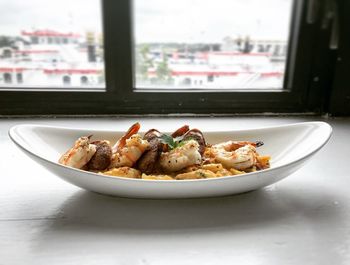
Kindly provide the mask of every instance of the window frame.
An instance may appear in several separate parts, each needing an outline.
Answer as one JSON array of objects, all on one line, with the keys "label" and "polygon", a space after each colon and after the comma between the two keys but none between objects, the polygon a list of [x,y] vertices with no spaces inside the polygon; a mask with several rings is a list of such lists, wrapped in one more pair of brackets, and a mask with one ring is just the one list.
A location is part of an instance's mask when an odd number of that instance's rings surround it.
[{"label": "window frame", "polygon": [[350,91],[349,80],[350,58],[350,27],[346,26],[350,24],[350,19],[349,15],[350,9],[350,1],[338,1],[339,23],[339,47],[336,56],[334,60],[334,78],[332,84],[332,90],[327,94],[330,99],[328,103],[327,108],[328,112],[336,116],[345,116],[350,115]]},{"label": "window frame", "polygon": [[281,90],[272,89],[260,90],[208,90],[198,89],[185,91],[175,89],[163,91],[155,90],[142,90],[134,88],[133,75],[133,37],[132,0],[103,0],[102,5],[105,54],[105,67],[106,91],[70,87],[70,92],[66,89],[42,89],[24,88],[18,89],[4,88],[0,89],[0,115],[40,115],[51,114],[55,115],[84,114],[158,114],[181,113],[216,114],[249,113],[304,113],[308,112],[321,113],[325,110],[325,93],[327,80],[313,85],[314,76],[325,71],[324,67],[315,67],[315,63],[325,59],[331,61],[334,56],[324,44],[329,33],[328,31],[321,32],[321,18],[313,23],[307,23],[308,1],[295,0],[293,4],[293,11],[289,42],[286,75],[284,82],[285,89]]}]

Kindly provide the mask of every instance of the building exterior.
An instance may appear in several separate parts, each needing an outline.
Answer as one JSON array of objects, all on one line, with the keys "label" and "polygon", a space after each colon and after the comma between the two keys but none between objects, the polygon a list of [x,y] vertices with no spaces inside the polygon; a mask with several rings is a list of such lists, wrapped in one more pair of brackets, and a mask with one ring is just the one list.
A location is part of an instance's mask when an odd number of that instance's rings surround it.
[{"label": "building exterior", "polygon": [[[168,60],[168,66],[170,70],[170,78],[173,82],[170,86],[197,88],[219,89],[240,88],[278,88],[282,87],[285,66],[284,61],[281,62],[272,60],[272,54],[263,52],[256,52],[245,53],[234,51],[230,52],[213,52],[197,53],[192,57],[187,59],[178,54],[175,57]],[[156,66],[148,70],[148,76],[150,80],[157,78],[157,68]],[[178,59],[180,57],[183,59]]]},{"label": "building exterior", "polygon": [[68,86],[77,87],[96,87],[104,85],[103,68],[103,59],[102,46],[91,40],[91,36],[83,36],[79,34],[71,33],[65,33],[49,30],[37,30],[35,31],[22,31],[20,40],[15,42],[11,47],[4,47],[0,48],[0,85],[5,86],[25,86],[64,87]]},{"label": "building exterior", "polygon": [[[136,86],[140,88],[156,87],[163,88],[206,88],[211,89],[250,88],[281,88],[283,80],[286,57],[287,47],[285,42],[274,40],[251,40],[248,36],[244,39],[225,37],[222,44],[171,44],[163,43],[152,45],[147,44],[141,50],[136,47],[135,66]],[[8,41],[9,45],[0,45],[0,86],[47,87],[79,87],[88,88],[105,87],[102,36],[89,31],[85,35],[69,32],[61,32],[50,30],[34,30],[32,31],[22,31],[20,35]]]}]

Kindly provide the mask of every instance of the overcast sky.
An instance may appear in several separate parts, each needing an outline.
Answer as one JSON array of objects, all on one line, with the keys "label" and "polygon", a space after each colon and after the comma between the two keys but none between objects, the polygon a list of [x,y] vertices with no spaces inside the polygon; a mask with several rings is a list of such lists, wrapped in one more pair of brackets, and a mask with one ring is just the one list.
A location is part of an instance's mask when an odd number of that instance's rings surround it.
[{"label": "overcast sky", "polygon": [[[137,42],[157,42],[168,41],[191,42],[221,42],[225,36],[244,36],[249,35],[253,38],[287,40],[292,0],[134,0],[135,16],[135,33]],[[101,9],[99,0],[4,0],[0,0],[0,35],[18,35],[21,30],[40,29],[49,29],[63,31],[76,31],[82,33],[91,30],[101,32]]]},{"label": "overcast sky", "polygon": [[136,38],[140,41],[150,41],[154,39],[160,39],[166,41],[183,40],[193,42],[201,41],[204,42],[220,42],[226,36],[244,36],[249,35],[253,38],[280,39],[282,40],[287,38],[290,18],[292,0],[176,0],[172,1],[168,0],[135,0],[136,14],[135,18],[136,22]]},{"label": "overcast sky", "polygon": [[69,31],[84,31],[91,30],[101,32],[101,9],[99,0],[0,0],[0,8],[1,12],[0,19],[0,35],[17,34],[22,30],[41,29],[47,29]]}]

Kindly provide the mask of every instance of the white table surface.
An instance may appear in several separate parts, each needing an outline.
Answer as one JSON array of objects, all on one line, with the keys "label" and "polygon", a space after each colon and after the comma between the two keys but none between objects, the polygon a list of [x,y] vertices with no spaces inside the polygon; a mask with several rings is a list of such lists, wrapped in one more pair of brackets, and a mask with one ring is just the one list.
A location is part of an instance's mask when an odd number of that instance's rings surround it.
[{"label": "white table surface", "polygon": [[[177,264],[270,264],[328,264],[350,264],[350,119],[306,118],[248,117],[234,118],[155,118],[38,119],[0,119],[0,211],[0,264],[120,264],[124,265]],[[100,195],[85,191],[61,180],[32,161],[11,142],[7,134],[8,129],[15,124],[30,123],[77,127],[125,129],[135,121],[140,121],[145,130],[155,126],[163,130],[176,128],[186,123],[204,130],[248,128],[290,123],[310,120],[323,120],[330,123],[334,130],[331,140],[306,166],[287,178],[266,188],[240,195],[216,198],[177,200],[149,200],[118,198]]]}]

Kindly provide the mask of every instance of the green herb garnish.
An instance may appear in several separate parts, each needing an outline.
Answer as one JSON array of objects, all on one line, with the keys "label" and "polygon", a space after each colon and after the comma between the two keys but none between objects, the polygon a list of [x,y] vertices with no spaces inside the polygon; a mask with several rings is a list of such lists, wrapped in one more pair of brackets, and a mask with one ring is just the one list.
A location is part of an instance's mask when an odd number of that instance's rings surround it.
[{"label": "green herb garnish", "polygon": [[168,145],[169,149],[172,150],[178,147],[180,147],[184,145],[187,141],[192,140],[192,137],[190,137],[185,140],[183,140],[183,136],[181,136],[174,138],[172,136],[165,134],[163,134],[160,138],[161,142]]},{"label": "green herb garnish", "polygon": [[173,138],[172,136],[165,134],[163,134],[160,138],[161,142],[168,145],[170,149],[172,149],[176,148],[176,143]]}]

